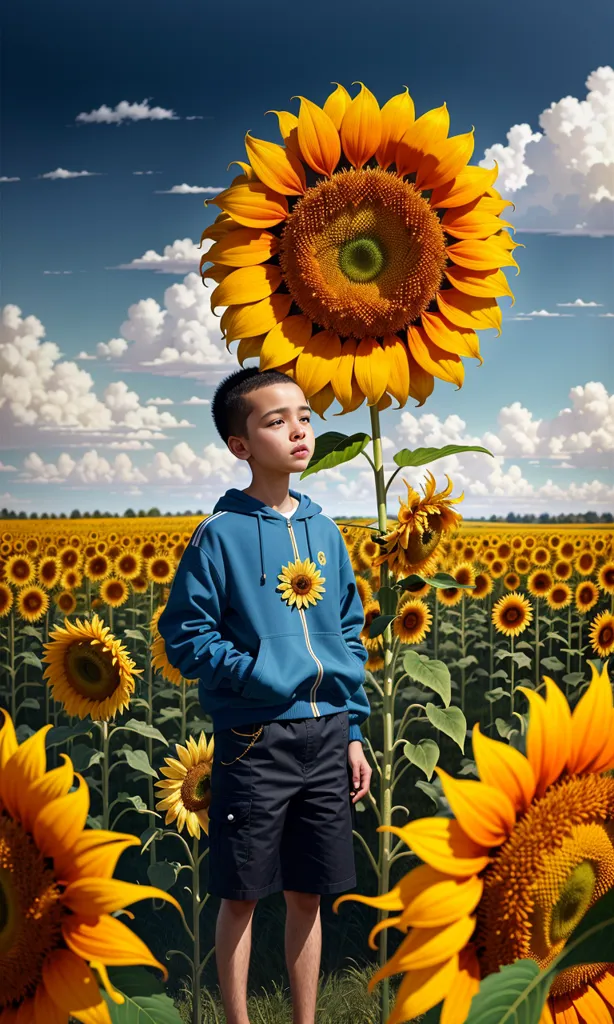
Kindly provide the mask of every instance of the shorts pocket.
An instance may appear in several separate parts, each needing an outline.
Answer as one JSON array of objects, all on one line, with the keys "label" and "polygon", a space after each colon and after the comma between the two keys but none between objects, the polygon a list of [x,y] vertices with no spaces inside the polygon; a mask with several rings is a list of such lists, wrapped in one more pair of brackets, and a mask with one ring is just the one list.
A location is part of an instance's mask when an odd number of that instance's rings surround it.
[{"label": "shorts pocket", "polygon": [[328,696],[332,699],[340,697],[344,701],[353,695],[364,682],[365,675],[364,666],[359,657],[352,652],[341,634],[332,632],[326,633],[312,633],[312,642],[316,653],[322,663],[324,669],[320,688],[317,694],[322,698]]},{"label": "shorts pocket", "polygon": [[236,867],[242,866],[248,860],[249,854],[250,817],[251,813],[251,800],[241,800],[233,799],[225,800],[221,798],[216,801],[214,796],[209,809],[210,826],[209,831],[209,839],[220,859],[221,864],[229,861]]}]

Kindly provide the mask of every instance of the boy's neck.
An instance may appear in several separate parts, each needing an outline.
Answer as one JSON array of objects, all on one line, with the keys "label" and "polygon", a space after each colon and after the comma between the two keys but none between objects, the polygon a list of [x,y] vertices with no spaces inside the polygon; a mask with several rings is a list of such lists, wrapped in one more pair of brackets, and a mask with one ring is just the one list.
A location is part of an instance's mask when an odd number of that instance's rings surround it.
[{"label": "boy's neck", "polygon": [[277,511],[286,512],[297,507],[299,502],[290,495],[288,484],[282,485],[268,485],[262,482],[257,485],[253,482],[248,488],[242,489],[243,493],[260,501]]}]

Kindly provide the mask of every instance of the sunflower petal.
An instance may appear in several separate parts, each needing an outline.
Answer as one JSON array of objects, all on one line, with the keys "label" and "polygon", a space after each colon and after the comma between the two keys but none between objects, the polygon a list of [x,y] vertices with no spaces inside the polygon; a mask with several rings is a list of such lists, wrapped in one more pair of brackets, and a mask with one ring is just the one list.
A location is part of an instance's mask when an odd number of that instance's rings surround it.
[{"label": "sunflower petal", "polygon": [[246,359],[256,357],[259,359],[265,335],[264,334],[251,338],[245,338],[240,341],[235,354],[239,363],[243,367]]},{"label": "sunflower petal", "polygon": [[111,878],[86,877],[77,879],[69,884],[63,894],[62,901],[74,914],[87,918],[112,913],[117,910],[122,909],[140,900],[149,898],[167,900],[181,912],[181,907],[175,898],[157,887],[130,883]]},{"label": "sunflower petal", "polygon": [[456,325],[475,329],[482,329],[495,328],[501,335],[501,311],[495,298],[476,297],[464,294],[454,289],[449,289],[438,292],[436,298],[440,312]]},{"label": "sunflower petal", "polygon": [[480,352],[478,335],[472,329],[459,327],[453,324],[439,313],[421,313],[422,325],[428,339],[444,351],[460,356],[477,358],[481,365],[483,362]]},{"label": "sunflower petal", "polygon": [[288,218],[288,203],[284,196],[270,189],[264,184],[260,182],[250,182],[232,186],[221,193],[214,199],[207,201],[217,205],[228,214],[239,224],[247,227],[258,228],[273,227]]},{"label": "sunflower petal", "polygon": [[590,1021],[590,1024],[612,1024],[612,1016],[606,1004],[593,986],[589,984],[583,989],[585,991],[575,992],[573,996],[574,1007],[579,1013],[583,1021]]},{"label": "sunflower petal", "polygon": [[431,195],[430,204],[433,209],[444,208],[456,208],[467,204],[483,195],[496,179],[498,172],[498,166],[495,162],[495,167],[491,169],[475,166],[466,166],[453,178],[440,187],[434,189]]},{"label": "sunflower petal", "polygon": [[502,233],[485,240],[470,239],[461,241],[447,247],[446,254],[455,264],[468,269],[477,271],[494,269],[505,266],[514,266],[519,269],[518,265],[507,246],[502,243]]},{"label": "sunflower petal", "polygon": [[527,697],[530,711],[526,742],[527,756],[535,775],[537,786],[536,792],[538,797],[542,796],[548,787],[559,778],[565,767],[571,749],[571,716],[566,699],[556,684],[549,677],[545,677],[547,691],[547,701],[534,691],[522,686],[517,687]]},{"label": "sunflower petal", "polygon": [[440,1024],[463,1024],[467,1019],[473,996],[479,991],[481,976],[479,964],[473,947],[469,945],[459,953],[459,970],[445,998],[440,1017]]},{"label": "sunflower petal", "polygon": [[331,378],[331,382],[335,395],[345,412],[351,403],[353,397],[352,382],[357,341],[350,338],[342,345],[340,357],[333,374]]},{"label": "sunflower petal", "polygon": [[44,985],[52,999],[64,1012],[86,1009],[100,1002],[100,993],[97,981],[90,967],[81,957],[67,949],[54,949],[43,962],[42,973]]},{"label": "sunflower petal", "polygon": [[512,306],[515,302],[515,299],[503,270],[497,269],[474,271],[459,267],[448,267],[443,271],[451,284],[459,291],[470,295],[486,297],[499,297],[507,294],[512,300]]},{"label": "sunflower petal", "polygon": [[58,880],[66,884],[83,877],[111,878],[123,851],[129,847],[142,845],[140,839],[133,835],[98,829],[87,829],[80,834],[72,846],[60,852],[54,861],[54,871]]},{"label": "sunflower petal", "polygon": [[402,882],[403,911],[401,915],[401,923],[403,930],[409,927],[422,928],[444,927],[472,913],[478,905],[483,889],[483,882],[477,875],[461,879],[439,872],[424,863],[410,872]]},{"label": "sunflower petal", "polygon": [[123,966],[142,965],[156,967],[163,971],[164,981],[168,981],[168,972],[165,966],[157,961],[143,941],[118,919],[104,914],[94,923],[85,921],[75,916],[65,918],[62,923],[62,934],[68,948],[77,955],[86,960],[98,959],[107,966]]},{"label": "sunflower petal", "polygon": [[373,405],[379,400],[386,389],[389,375],[389,367],[387,353],[382,347],[377,339],[372,337],[365,337],[359,342],[354,363],[354,371],[359,387],[366,397],[369,406]]},{"label": "sunflower petal", "polygon": [[276,115],[278,119],[278,127],[286,149],[288,152],[293,154],[300,161],[302,156],[298,142],[298,119],[295,114],[287,111],[275,110],[267,110],[267,114],[272,113]]},{"label": "sunflower petal", "polygon": [[1,782],[4,769],[7,762],[17,750],[18,746],[14,727],[12,719],[8,712],[4,708],[0,708],[3,718],[4,725],[0,722],[0,795],[1,798]]},{"label": "sunflower petal", "polygon": [[85,826],[90,804],[90,796],[87,784],[81,775],[76,773],[78,789],[63,796],[51,801],[39,810],[32,827],[33,837],[38,848],[45,857],[55,858],[74,845]]},{"label": "sunflower petal", "polygon": [[225,265],[229,267],[243,267],[256,265],[264,262],[277,254],[279,247],[278,239],[268,231],[249,228],[238,227],[236,231],[228,233],[222,238],[214,243],[206,253],[207,261]]},{"label": "sunflower petal", "polygon": [[526,813],[534,797],[536,788],[536,779],[530,762],[517,750],[508,744],[496,741],[482,734],[478,722],[472,729],[473,752],[481,781],[505,794],[510,800],[517,813]]},{"label": "sunflower petal", "polygon": [[416,172],[424,156],[431,151],[435,144],[446,139],[449,129],[449,113],[445,103],[440,107],[426,112],[413,122],[404,134],[398,144],[395,156],[395,162],[398,176],[402,177]]},{"label": "sunflower petal", "polygon": [[283,195],[299,196],[304,194],[306,190],[305,172],[301,162],[295,155],[276,143],[254,138],[247,132],[245,138],[245,145],[250,163],[259,179],[272,190]]},{"label": "sunflower petal", "polygon": [[458,388],[462,387],[464,379],[464,367],[459,356],[443,349],[438,346],[428,337],[424,328],[410,325],[407,329],[407,339],[409,349],[414,358],[426,372],[442,380],[456,384]]},{"label": "sunflower petal", "polygon": [[108,1006],[105,1000],[101,998],[100,1003],[89,1009],[82,1011],[73,1011],[72,1016],[82,1024],[112,1024],[112,1022]]},{"label": "sunflower petal", "polygon": [[[35,993],[33,1003],[33,1015],[32,1019],[35,1024],[67,1024],[69,1019],[68,1015],[68,1011],[60,1008],[47,991],[44,984],[39,983]],[[17,1018],[8,1015],[6,1009],[4,1012],[0,1011],[0,1024],[8,1024],[9,1020],[12,1024]]]},{"label": "sunflower petal", "polygon": [[418,402],[418,407],[423,404],[433,391],[434,385],[434,379],[433,375],[427,372],[417,361],[408,348],[408,362],[410,373],[409,395]]},{"label": "sunflower petal", "polygon": [[339,131],[346,111],[351,103],[352,99],[346,88],[339,83],[331,83],[336,85],[336,89],[329,96],[324,104],[323,110],[332,121],[337,131]]},{"label": "sunflower petal", "polygon": [[456,176],[467,164],[473,154],[474,144],[474,129],[471,132],[433,142],[419,163],[416,174],[416,184],[418,188],[426,190],[435,188],[444,184]]},{"label": "sunflower petal", "polygon": [[452,819],[436,818],[417,819],[404,827],[388,826],[379,826],[377,831],[390,831],[399,836],[408,847],[424,862],[444,874],[462,878],[477,874],[491,862],[486,848],[477,844],[465,833],[458,822]]},{"label": "sunflower petal", "polygon": [[13,754],[5,763],[0,778],[0,801],[6,806],[10,815],[20,820],[22,803],[28,786],[42,778],[46,769],[46,759],[45,738],[52,726],[48,723],[17,746]]},{"label": "sunflower petal", "polygon": [[458,955],[441,965],[417,971],[408,972],[402,979],[397,992],[394,1006],[386,1024],[401,1024],[414,1018],[434,1007],[442,1000],[451,986],[458,971]]},{"label": "sunflower petal", "polygon": [[612,713],[613,707],[612,688],[606,669],[599,673],[591,661],[592,681],[576,705],[572,714],[571,743],[566,765],[567,771],[571,774],[584,772],[592,762],[597,760],[611,739]]},{"label": "sunflower petal", "polygon": [[387,356],[389,368],[387,390],[397,400],[400,409],[406,404],[409,392],[410,377],[408,357],[408,348],[396,334],[388,334],[383,337],[382,346]]},{"label": "sunflower petal", "polygon": [[339,163],[341,152],[341,145],[338,130],[328,114],[316,104],[304,97],[299,95],[301,103],[298,119],[298,141],[303,159],[315,173],[330,177]]},{"label": "sunflower petal", "polygon": [[375,153],[380,143],[382,130],[380,109],[376,98],[363,83],[356,83],[361,85],[360,92],[351,102],[344,115],[340,130],[341,141],[345,155],[352,166],[359,170]]},{"label": "sunflower petal", "polygon": [[19,813],[24,829],[30,833],[35,818],[40,808],[52,800],[67,795],[73,783],[74,775],[73,765],[68,755],[62,752],[63,764],[57,768],[49,771],[31,785],[24,788],[19,795]]},{"label": "sunflower petal", "polygon": [[257,335],[267,333],[287,317],[292,303],[292,295],[280,293],[275,293],[257,302],[230,306],[225,311],[220,321],[220,326],[227,342]]},{"label": "sunflower petal", "polygon": [[289,361],[297,358],[311,338],[312,324],[308,317],[302,315],[286,316],[283,320],[268,330],[260,354],[260,371],[277,367]]},{"label": "sunflower petal", "polygon": [[442,783],[444,793],[459,824],[465,833],[478,845],[488,848],[499,846],[512,834],[516,819],[514,808],[508,796],[501,791],[482,782],[470,780],[458,780],[437,766],[436,771]]},{"label": "sunflower petal", "polygon": [[229,306],[235,304],[258,302],[275,292],[281,283],[283,278],[281,270],[278,266],[268,264],[264,265],[240,268],[227,275],[213,292],[211,296],[211,309],[214,313],[217,306]]},{"label": "sunflower petal", "polygon": [[464,917],[443,928],[413,928],[401,943],[392,957],[396,972],[403,971],[421,970],[447,961],[464,947],[470,939],[475,929],[475,917]]},{"label": "sunflower petal", "polygon": [[405,92],[391,97],[381,109],[381,139],[375,155],[380,168],[386,170],[395,159],[397,146],[405,132],[415,120],[415,105],[405,85]]},{"label": "sunflower petal", "polygon": [[341,343],[338,335],[333,331],[321,331],[311,337],[299,355],[296,364],[296,380],[307,398],[329,383],[335,371],[341,352]]}]

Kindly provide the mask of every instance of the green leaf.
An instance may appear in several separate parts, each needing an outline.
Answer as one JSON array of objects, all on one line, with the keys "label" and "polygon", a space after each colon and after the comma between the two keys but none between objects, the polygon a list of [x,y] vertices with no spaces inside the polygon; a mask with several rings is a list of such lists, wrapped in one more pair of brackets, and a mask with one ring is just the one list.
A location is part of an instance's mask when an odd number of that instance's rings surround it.
[{"label": "green leaf", "polygon": [[420,448],[413,450],[407,449],[403,449],[394,455],[393,458],[396,464],[401,467],[414,466],[421,466],[453,454],[457,454],[465,452],[481,452],[493,456],[492,452],[487,449],[480,446],[468,446],[448,445],[442,448]]},{"label": "green leaf", "polygon": [[415,651],[407,651],[403,658],[403,664],[404,670],[411,678],[432,690],[440,696],[446,708],[449,706],[451,698],[451,679],[449,669],[445,663],[437,660],[433,660],[422,657]]},{"label": "green leaf", "polygon": [[118,803],[130,803],[140,813],[148,813],[149,810],[146,804],[138,794],[134,795],[121,791],[116,798]]},{"label": "green leaf", "polygon": [[467,728],[466,720],[464,715],[460,708],[456,707],[448,707],[444,709],[440,709],[433,704],[427,702],[426,709],[426,715],[433,726],[453,739],[464,754],[464,744]]},{"label": "green leaf", "polygon": [[25,635],[30,636],[36,639],[42,643],[43,638],[41,631],[29,624],[22,627],[20,631],[21,635]]},{"label": "green leaf", "polygon": [[152,974],[143,967],[131,967],[127,968],[109,968],[109,976],[112,983],[125,997],[125,1002],[120,1005],[113,1003],[102,989],[101,993],[107,1004],[113,1024],[181,1024],[181,1018],[173,1002],[165,993],[163,984]]},{"label": "green leaf", "polygon": [[493,703],[504,697],[510,696],[502,687],[497,687],[493,689],[486,692],[485,695],[486,699],[491,703]]},{"label": "green leaf", "polygon": [[318,436],[316,440],[314,452],[308,466],[301,474],[299,478],[301,480],[313,473],[338,466],[355,458],[367,445],[371,440],[371,436],[363,432],[358,432],[349,436],[335,431],[330,431]]},{"label": "green leaf", "polygon": [[40,709],[40,703],[37,699],[32,697],[29,697],[24,699],[19,702],[19,708],[22,709],[24,708],[38,710]]},{"label": "green leaf", "polygon": [[125,723],[118,726],[116,728],[136,733],[146,738],[155,739],[167,746],[168,742],[162,733],[155,727],[136,719],[130,719]]},{"label": "green leaf", "polygon": [[552,632],[547,633],[545,639],[556,639],[556,640],[566,644],[568,642],[568,638],[563,636],[557,632],[552,631]]},{"label": "green leaf", "polygon": [[158,773],[152,767],[145,751],[141,750],[124,750],[123,752],[128,763],[132,768],[142,773],[158,779]]},{"label": "green leaf", "polygon": [[134,629],[124,629],[124,635],[129,638],[139,641],[143,642],[147,642],[146,638],[140,630]]},{"label": "green leaf", "polygon": [[369,636],[371,639],[376,637],[383,633],[390,622],[394,620],[397,617],[394,615],[378,615],[371,621],[369,629]]},{"label": "green leaf", "polygon": [[572,687],[577,686],[580,682],[584,681],[584,672],[572,672],[567,674],[562,677],[562,681],[566,684]]},{"label": "green leaf", "polygon": [[440,752],[437,743],[433,740],[424,738],[415,745],[408,741],[404,745],[404,753],[408,760],[422,771],[423,771],[429,782],[433,774],[434,769],[438,761]]},{"label": "green leaf", "polygon": [[461,669],[465,669],[469,667],[474,664],[478,664],[478,659],[473,655],[468,655],[458,660],[457,664]]},{"label": "green leaf", "polygon": [[36,654],[32,651],[27,651],[19,652],[15,657],[22,659],[22,664],[30,665],[38,669],[43,669],[43,664]]},{"label": "green leaf", "polygon": [[532,664],[531,659],[522,651],[518,652],[514,652],[513,656],[513,660],[519,668],[530,668]]},{"label": "green leaf", "polygon": [[85,720],[70,726],[58,726],[50,730],[46,737],[46,747],[48,749],[54,746],[66,744],[68,740],[82,735],[91,734],[95,727],[92,721]]},{"label": "green leaf", "polygon": [[159,888],[168,892],[175,883],[177,878],[177,867],[168,861],[157,861],[150,864],[147,869],[147,873],[150,884]]},{"label": "green leaf", "polygon": [[396,589],[391,587],[381,586],[378,591],[373,594],[373,599],[378,601],[382,614],[394,614],[397,607],[398,595]]},{"label": "green leaf", "polygon": [[556,672],[561,670],[565,668],[564,663],[560,659],[554,656],[541,659],[540,666],[550,671]]}]

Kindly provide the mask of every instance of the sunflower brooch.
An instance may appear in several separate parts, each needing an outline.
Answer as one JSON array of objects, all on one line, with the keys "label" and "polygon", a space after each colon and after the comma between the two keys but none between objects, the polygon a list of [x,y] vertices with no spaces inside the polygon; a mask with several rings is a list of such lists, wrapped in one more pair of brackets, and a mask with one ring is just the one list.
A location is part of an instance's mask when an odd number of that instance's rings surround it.
[{"label": "sunflower brooch", "polygon": [[316,601],[322,599],[322,592],[326,590],[322,585],[326,578],[321,576],[313,561],[298,559],[283,566],[282,571],[278,576],[281,582],[276,589],[281,591],[282,600],[286,600],[289,606],[296,605],[299,609],[308,607],[310,604],[315,605]]}]

